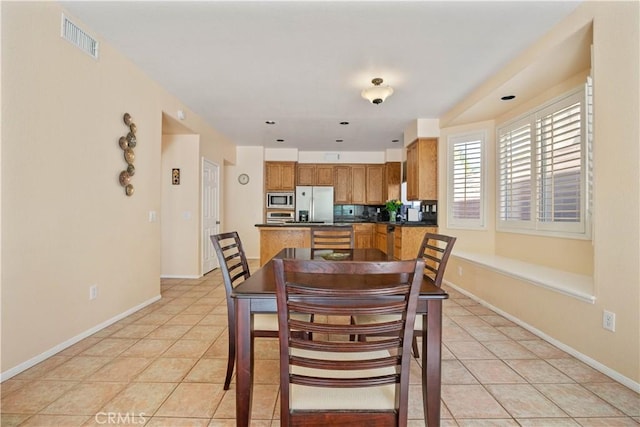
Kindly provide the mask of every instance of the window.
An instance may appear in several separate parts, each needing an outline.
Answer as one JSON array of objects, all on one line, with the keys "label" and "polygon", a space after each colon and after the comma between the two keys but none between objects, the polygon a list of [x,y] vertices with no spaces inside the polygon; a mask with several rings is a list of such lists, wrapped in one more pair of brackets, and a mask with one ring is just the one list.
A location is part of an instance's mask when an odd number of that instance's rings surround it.
[{"label": "window", "polygon": [[473,134],[457,135],[449,137],[448,142],[449,155],[448,176],[448,210],[447,214],[448,226],[452,228],[484,228],[484,186],[484,175],[485,164],[484,159],[485,133],[474,133]]},{"label": "window", "polygon": [[504,231],[522,231],[543,234],[557,234],[588,238],[589,230],[590,162],[589,144],[590,134],[587,115],[588,105],[586,105],[588,86],[583,90],[576,90],[498,129],[498,229]]}]

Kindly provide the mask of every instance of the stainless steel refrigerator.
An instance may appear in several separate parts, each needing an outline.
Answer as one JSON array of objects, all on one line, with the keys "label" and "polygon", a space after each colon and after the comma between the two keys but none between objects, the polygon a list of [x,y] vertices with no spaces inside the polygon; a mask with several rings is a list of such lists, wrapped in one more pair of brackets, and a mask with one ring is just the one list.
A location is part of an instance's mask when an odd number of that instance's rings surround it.
[{"label": "stainless steel refrigerator", "polygon": [[296,220],[301,221],[301,212],[303,215],[306,211],[308,221],[319,222],[332,223],[334,219],[333,203],[334,191],[333,187],[321,186],[296,186],[296,193],[295,203],[296,213]]}]

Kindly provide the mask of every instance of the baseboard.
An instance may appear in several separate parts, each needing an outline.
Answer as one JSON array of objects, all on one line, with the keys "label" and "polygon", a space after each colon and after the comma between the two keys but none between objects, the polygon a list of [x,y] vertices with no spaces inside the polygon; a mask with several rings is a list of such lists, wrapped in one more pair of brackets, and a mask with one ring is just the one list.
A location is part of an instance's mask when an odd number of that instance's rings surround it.
[{"label": "baseboard", "polygon": [[194,275],[160,275],[161,279],[200,279],[204,276]]},{"label": "baseboard", "polygon": [[30,368],[87,337],[124,318],[157,301],[161,299],[161,295],[158,295],[113,317],[81,333],[22,363],[4,372],[0,373],[0,383]]},{"label": "baseboard", "polygon": [[542,339],[555,346],[595,369],[636,392],[640,394],[640,384],[599,362],[589,357],[569,346],[549,336],[543,332],[528,324],[520,319],[513,316],[492,305],[466,290],[456,285],[449,281],[445,280],[444,283],[464,295],[476,301],[482,305],[488,308],[527,330]]}]

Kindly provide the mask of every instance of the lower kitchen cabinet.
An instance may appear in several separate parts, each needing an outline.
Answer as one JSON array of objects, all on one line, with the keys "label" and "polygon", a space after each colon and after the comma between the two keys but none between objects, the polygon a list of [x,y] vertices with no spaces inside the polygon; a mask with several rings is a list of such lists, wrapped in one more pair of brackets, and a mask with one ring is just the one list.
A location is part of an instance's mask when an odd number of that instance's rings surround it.
[{"label": "lower kitchen cabinet", "polygon": [[425,234],[426,232],[437,233],[437,227],[409,226],[396,226],[394,232],[394,259],[405,260],[415,259],[417,255]]},{"label": "lower kitchen cabinet", "polygon": [[[405,226],[401,224],[385,223],[356,223],[352,225],[354,232],[354,248],[377,248],[388,254],[392,254],[395,259],[407,260],[415,259],[424,236],[426,232],[437,232],[437,227],[419,226]],[[259,229],[260,233],[260,265],[263,265],[281,250],[285,248],[310,248],[310,226],[276,226],[260,225]]]},{"label": "lower kitchen cabinet", "polygon": [[375,224],[375,247],[381,250],[386,253],[390,252],[389,251],[388,242],[388,225],[385,223],[381,224]]},{"label": "lower kitchen cabinet", "polygon": [[371,223],[357,223],[353,225],[354,237],[354,248],[370,248],[374,247],[374,234],[375,224]]},{"label": "lower kitchen cabinet", "polygon": [[262,266],[268,262],[274,256],[284,248],[308,248],[311,246],[310,231],[310,227],[279,227],[267,227],[259,228],[260,232],[260,265]]},{"label": "lower kitchen cabinet", "polygon": [[401,224],[394,224],[376,224],[375,233],[375,247],[383,251],[389,255],[390,251],[395,259],[404,260],[415,259],[417,255],[425,233],[429,232],[433,233],[437,233],[437,227],[421,226],[405,226]]}]

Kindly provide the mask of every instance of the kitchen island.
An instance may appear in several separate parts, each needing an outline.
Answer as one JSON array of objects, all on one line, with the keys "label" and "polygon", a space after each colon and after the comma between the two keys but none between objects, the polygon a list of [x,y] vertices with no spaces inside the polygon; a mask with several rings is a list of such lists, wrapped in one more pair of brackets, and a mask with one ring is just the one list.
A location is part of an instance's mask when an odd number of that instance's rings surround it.
[{"label": "kitchen island", "polygon": [[355,247],[375,247],[393,255],[396,259],[411,259],[415,257],[425,232],[437,232],[437,226],[420,222],[352,222],[320,223],[310,223],[294,222],[279,224],[256,224],[260,232],[260,265],[263,265],[282,249],[295,247],[300,248],[309,248],[311,244],[311,229],[317,227],[337,226],[354,227]]}]

